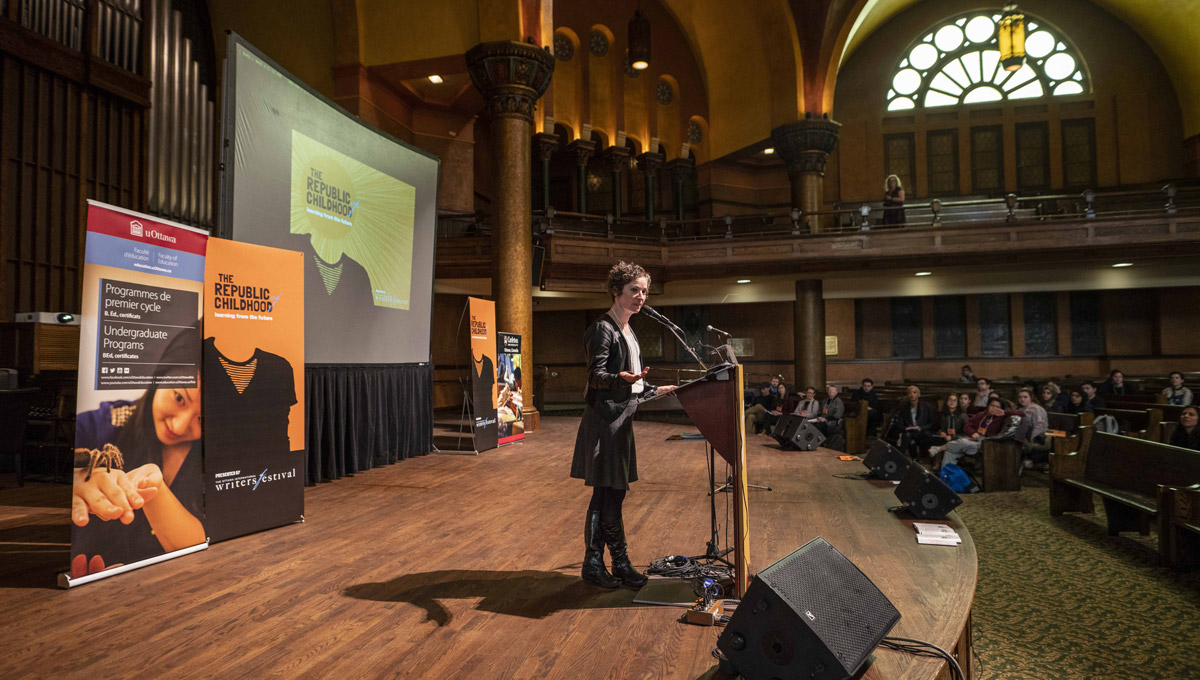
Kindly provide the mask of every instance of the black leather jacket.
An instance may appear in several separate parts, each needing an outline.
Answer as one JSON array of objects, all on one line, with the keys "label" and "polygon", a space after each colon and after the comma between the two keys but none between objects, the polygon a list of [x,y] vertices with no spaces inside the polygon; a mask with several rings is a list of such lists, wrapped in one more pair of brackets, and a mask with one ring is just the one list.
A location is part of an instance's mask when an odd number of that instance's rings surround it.
[{"label": "black leather jacket", "polygon": [[[626,344],[616,323],[609,314],[604,314],[589,326],[584,337],[585,352],[588,358],[588,378],[585,400],[589,406],[596,410],[609,422],[615,421],[627,407],[632,397],[632,384],[620,377],[619,372],[632,372],[630,349]],[[641,397],[653,396],[657,388],[644,382],[645,389]]]}]

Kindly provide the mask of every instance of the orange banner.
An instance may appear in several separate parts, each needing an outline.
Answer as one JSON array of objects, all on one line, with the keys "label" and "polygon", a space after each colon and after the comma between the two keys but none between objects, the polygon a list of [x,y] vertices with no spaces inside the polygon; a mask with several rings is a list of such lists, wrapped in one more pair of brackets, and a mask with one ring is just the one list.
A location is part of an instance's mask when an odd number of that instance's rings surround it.
[{"label": "orange banner", "polygon": [[474,417],[474,439],[476,452],[498,447],[498,438],[496,388],[497,340],[495,328],[495,302],[474,298],[469,298],[469,331],[472,354],[472,413]]}]

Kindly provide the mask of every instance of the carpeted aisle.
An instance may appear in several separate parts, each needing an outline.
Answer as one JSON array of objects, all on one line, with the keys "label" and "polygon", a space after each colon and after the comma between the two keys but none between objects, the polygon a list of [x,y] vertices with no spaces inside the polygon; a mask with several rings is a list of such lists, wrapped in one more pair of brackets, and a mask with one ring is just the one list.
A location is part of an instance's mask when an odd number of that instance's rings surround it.
[{"label": "carpeted aisle", "polygon": [[959,511],[976,542],[979,558],[979,575],[974,610],[974,640],[984,679],[1012,680],[1091,679],[1169,679],[1200,678],[1200,572],[1176,573],[1158,566],[1155,535],[1145,539],[1135,534],[1107,537],[1102,504],[1097,503],[1096,515],[1069,514],[1059,518],[1049,517],[1048,478],[1045,473],[1026,473],[1022,491],[966,495]]}]

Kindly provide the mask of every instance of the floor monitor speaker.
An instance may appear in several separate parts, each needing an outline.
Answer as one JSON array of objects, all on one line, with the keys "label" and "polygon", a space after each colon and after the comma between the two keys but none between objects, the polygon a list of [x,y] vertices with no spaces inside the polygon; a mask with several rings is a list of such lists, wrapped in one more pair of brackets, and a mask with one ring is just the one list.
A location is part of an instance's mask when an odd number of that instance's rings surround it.
[{"label": "floor monitor speaker", "polygon": [[927,519],[941,519],[962,503],[962,499],[953,491],[935,474],[926,470],[921,465],[911,464],[894,493],[905,508],[918,518]]},{"label": "floor monitor speaker", "polygon": [[825,435],[811,422],[807,420],[801,419],[800,425],[790,439],[789,445],[802,451],[812,451],[817,449],[826,439]]},{"label": "floor monitor speaker", "polygon": [[817,680],[843,680],[859,675],[869,664],[871,653],[901,617],[892,604],[855,565],[824,539],[818,537],[757,574],[718,639],[717,646],[745,680],[768,680],[776,678],[801,678]]},{"label": "floor monitor speaker", "polygon": [[900,480],[913,462],[899,450],[882,439],[877,439],[869,450],[863,461],[864,465],[871,471],[875,478],[887,480]]},{"label": "floor monitor speaker", "polygon": [[794,435],[804,421],[801,417],[788,414],[789,415],[781,415],[770,435],[781,445],[787,445],[791,440]]}]

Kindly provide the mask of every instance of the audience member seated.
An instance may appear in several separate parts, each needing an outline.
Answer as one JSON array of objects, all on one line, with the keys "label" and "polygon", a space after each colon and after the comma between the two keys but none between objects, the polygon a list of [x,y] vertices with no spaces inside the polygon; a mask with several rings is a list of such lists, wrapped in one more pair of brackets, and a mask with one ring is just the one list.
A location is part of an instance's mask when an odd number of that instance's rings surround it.
[{"label": "audience member seated", "polygon": [[976,456],[981,449],[983,440],[997,437],[1004,429],[1009,416],[1022,416],[1021,411],[1005,410],[1001,399],[990,399],[985,410],[976,414],[968,422],[965,429],[966,437],[948,443],[945,447],[940,464],[935,463],[934,468],[938,469],[945,464],[956,464],[964,456]]},{"label": "audience member seated", "polygon": [[1039,391],[1040,396],[1039,403],[1048,413],[1065,413],[1065,406],[1061,405],[1058,398],[1059,394],[1048,384],[1041,387]]},{"label": "audience member seated", "polygon": [[861,387],[853,391],[850,398],[852,402],[867,402],[869,410],[867,418],[867,433],[870,435],[875,433],[882,419],[882,413],[880,409],[878,394],[874,392],[873,380],[869,378],[864,378],[861,383]]},{"label": "audience member seated", "polygon": [[989,399],[992,393],[990,380],[986,378],[979,378],[976,380],[977,390],[973,403],[974,406],[982,407],[986,407]]},{"label": "audience member seated", "polygon": [[[958,395],[950,394],[946,398],[942,409],[940,413],[941,429],[936,436],[939,447],[964,435],[965,425],[969,418],[965,408],[960,405],[960,399]],[[933,453],[933,447],[929,450]]]},{"label": "audience member seated", "polygon": [[769,382],[770,392],[772,396],[778,396],[779,388],[782,383],[782,376],[777,375],[772,377],[771,377]]},{"label": "audience member seated", "polygon": [[1018,403],[1021,411],[1030,424],[1028,432],[1028,441],[1023,442],[1022,448],[1024,461],[1024,467],[1029,468],[1035,464],[1043,464],[1048,462],[1048,456],[1053,446],[1046,436],[1048,425],[1048,418],[1046,409],[1041,405],[1035,402],[1032,391],[1027,388],[1021,388],[1018,392]]},{"label": "audience member seated", "polygon": [[816,399],[816,392],[814,387],[808,387],[805,391],[804,395],[798,402],[791,415],[794,415],[809,418],[815,418],[819,410],[819,403]]},{"label": "audience member seated", "polygon": [[774,406],[766,415],[763,420],[762,427],[764,432],[769,434],[773,431],[781,415],[790,412],[786,407],[795,403],[795,398],[782,382],[777,387],[777,393],[774,397]]},{"label": "audience member seated", "polygon": [[835,434],[840,432],[841,425],[844,415],[844,405],[839,396],[839,388],[832,384],[827,386],[826,398],[821,401],[819,413],[814,424],[827,438]]},{"label": "audience member seated", "polygon": [[1195,406],[1187,406],[1180,412],[1179,423],[1171,437],[1169,444],[1175,446],[1200,451],[1200,427],[1198,423],[1200,419],[1200,409]]},{"label": "audience member seated", "polygon": [[1162,393],[1166,400],[1167,404],[1183,406],[1191,405],[1193,402],[1193,395],[1189,388],[1185,387],[1182,373],[1177,371],[1172,371],[1169,375],[1170,387],[1164,389]]},{"label": "audience member seated", "polygon": [[973,405],[973,398],[971,394],[967,393],[963,393],[959,395],[959,409],[964,413],[968,413],[968,409]]},{"label": "audience member seated", "polygon": [[1084,397],[1084,401],[1082,405],[1082,412],[1094,413],[1096,409],[1101,409],[1106,407],[1105,400],[1099,395],[1097,386],[1091,381],[1082,383],[1081,387]]},{"label": "audience member seated", "polygon": [[1082,390],[1072,389],[1069,393],[1069,402],[1065,413],[1070,414],[1078,415],[1085,412],[1085,400]]},{"label": "audience member seated", "polygon": [[1051,378],[1047,380],[1047,385],[1054,391],[1058,405],[1060,410],[1055,412],[1068,413],[1068,407],[1070,404],[1070,398],[1068,393],[1064,391],[1056,379]]},{"label": "audience member seated", "polygon": [[897,442],[898,448],[911,458],[917,458],[921,448],[926,448],[939,442],[933,435],[934,425],[934,410],[930,404],[920,400],[920,388],[911,384],[907,389],[907,398],[898,405],[888,426],[886,438]]},{"label": "audience member seated", "polygon": [[961,375],[959,381],[963,383],[976,383],[978,379],[973,372],[969,365],[963,365],[961,369]]},{"label": "audience member seated", "polygon": [[759,425],[763,424],[767,415],[775,409],[776,396],[771,394],[771,383],[765,383],[760,386],[760,393],[745,411],[745,433],[748,435],[756,433]]},{"label": "audience member seated", "polygon": [[1110,373],[1109,379],[1100,385],[1098,390],[1101,395],[1110,396],[1126,396],[1136,394],[1137,390],[1135,386],[1124,382],[1124,373],[1118,369],[1113,369]]}]

